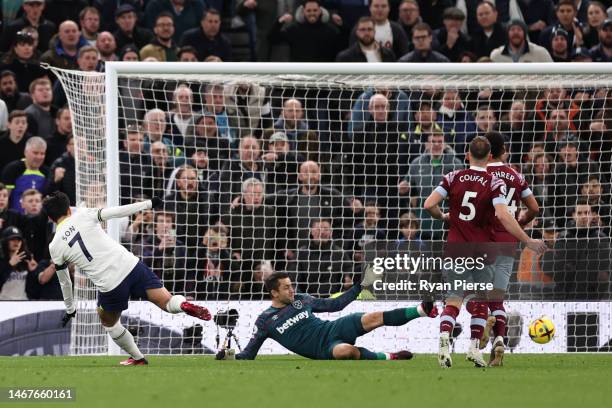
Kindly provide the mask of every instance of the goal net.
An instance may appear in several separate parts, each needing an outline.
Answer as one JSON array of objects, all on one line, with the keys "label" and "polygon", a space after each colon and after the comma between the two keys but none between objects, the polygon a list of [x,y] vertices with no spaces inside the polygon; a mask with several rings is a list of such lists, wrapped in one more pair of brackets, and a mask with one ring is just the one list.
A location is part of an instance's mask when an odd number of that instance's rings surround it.
[{"label": "goal net", "polygon": [[[594,64],[566,65],[517,64],[363,65],[134,64],[109,63],[105,74],[54,70],[66,92],[73,117],[79,206],[122,205],[154,196],[164,197],[164,209],[108,222],[108,232],[151,267],[171,292],[184,295],[209,307],[219,322],[203,323],[184,316],[171,316],[144,302],[132,302],[123,319],[145,353],[207,353],[219,346],[232,322],[224,312],[237,311],[236,336],[243,347],[258,314],[270,305],[263,282],[273,271],[288,271],[298,291],[319,297],[338,296],[358,279],[366,261],[443,257],[447,227],[422,210],[423,202],[448,172],[467,167],[466,148],[475,136],[498,130],[506,140],[506,161],[522,174],[539,203],[540,213],[525,229],[531,237],[544,239],[552,250],[540,256],[521,246],[512,251],[515,261],[506,296],[506,308],[511,316],[509,337],[518,351],[604,351],[612,334],[612,313],[610,284],[612,79],[609,68]],[[423,298],[443,299],[445,275],[439,264],[413,266],[397,263],[386,265],[381,284],[362,292],[359,300],[337,316],[353,311],[371,311],[416,304]],[[95,315],[95,288],[77,272],[75,287],[81,310],[73,323],[72,352],[76,354],[106,353],[109,347]],[[435,351],[438,321],[413,322],[409,330],[389,328],[367,335],[363,341],[375,348],[409,346],[418,351]],[[547,314],[556,324],[558,340],[544,347],[530,342],[524,329],[528,321]],[[469,337],[469,317],[464,310],[459,320],[466,333],[457,336],[457,347],[462,348]],[[509,200],[509,209],[518,217],[527,213],[523,203]],[[282,352],[282,348],[267,342],[263,352]],[[461,213],[470,216],[469,199]]]}]

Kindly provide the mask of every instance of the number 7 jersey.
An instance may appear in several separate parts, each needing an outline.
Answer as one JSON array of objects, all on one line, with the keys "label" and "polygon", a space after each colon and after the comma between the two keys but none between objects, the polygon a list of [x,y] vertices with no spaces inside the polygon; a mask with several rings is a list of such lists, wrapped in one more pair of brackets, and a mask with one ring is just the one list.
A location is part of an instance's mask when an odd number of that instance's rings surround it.
[{"label": "number 7 jersey", "polygon": [[487,173],[487,169],[475,166],[465,169],[457,170],[447,174],[435,190],[449,201],[449,212],[450,224],[447,243],[474,242],[491,242],[493,238],[492,224],[495,217],[495,204],[506,204],[506,187],[503,181],[492,174]]},{"label": "number 7 jersey", "polygon": [[49,246],[51,259],[58,268],[63,269],[67,267],[69,263],[74,263],[93,283],[100,292],[108,292],[119,285],[138,263],[138,258],[110,237],[101,227],[99,209],[77,209],[72,215],[57,225],[55,236]]}]

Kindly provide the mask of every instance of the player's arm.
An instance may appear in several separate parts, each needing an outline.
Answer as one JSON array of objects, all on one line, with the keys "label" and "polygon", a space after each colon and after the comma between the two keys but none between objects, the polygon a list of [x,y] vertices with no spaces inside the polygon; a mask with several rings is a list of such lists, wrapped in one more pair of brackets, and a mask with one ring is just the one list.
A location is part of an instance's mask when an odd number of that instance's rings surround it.
[{"label": "player's arm", "polygon": [[122,206],[111,207],[99,209],[97,213],[97,217],[99,222],[105,221],[109,219],[127,217],[139,212],[153,208],[157,208],[163,204],[162,200],[158,197],[153,197],[153,199]]},{"label": "player's arm", "polygon": [[338,297],[334,298],[323,298],[325,299],[311,297],[307,295],[312,305],[312,311],[316,313],[321,312],[335,312],[343,310],[343,309],[357,298],[361,292],[362,286],[359,284],[354,285],[347,291]]},{"label": "player's arm", "polygon": [[521,200],[528,210],[523,214],[521,216],[518,221],[519,225],[524,226],[530,223],[539,213],[540,209],[537,201],[532,192],[531,194],[524,197]]},{"label": "player's arm", "polygon": [[424,202],[423,207],[433,218],[444,221],[448,221],[448,214],[443,213],[440,207],[440,203],[445,199],[448,193],[442,186],[438,186],[429,196]]},{"label": "player's arm", "polygon": [[240,353],[233,355],[233,350],[220,350],[217,354],[216,359],[221,360],[234,359],[243,360],[252,360],[256,358],[259,350],[268,336],[258,318],[254,327],[254,332],[245,349],[240,352]]},{"label": "player's arm", "polygon": [[72,317],[73,318],[76,314],[76,307],[73,294],[73,290],[72,283],[69,272],[67,264],[59,265],[55,264],[56,272],[60,285],[66,309],[66,313],[62,320],[62,326],[65,327]]},{"label": "player's arm", "polygon": [[[503,197],[499,197],[493,200],[495,211],[495,215],[507,231],[528,247],[537,253],[541,253],[545,252],[547,248],[544,242],[540,240],[531,239],[524,231],[514,217],[510,213]],[[500,199],[500,201],[496,200]]]}]

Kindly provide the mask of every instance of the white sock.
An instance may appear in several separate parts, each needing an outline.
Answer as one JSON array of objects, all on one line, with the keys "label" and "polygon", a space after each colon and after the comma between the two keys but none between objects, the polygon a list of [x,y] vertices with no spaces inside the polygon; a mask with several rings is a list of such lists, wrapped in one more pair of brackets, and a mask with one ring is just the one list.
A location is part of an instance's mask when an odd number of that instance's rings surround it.
[{"label": "white sock", "polygon": [[134,359],[139,360],[145,357],[140,351],[137,346],[131,333],[122,325],[119,320],[115,325],[111,327],[104,327],[107,332],[116,344],[123,350],[130,354]]},{"label": "white sock", "polygon": [[424,317],[428,316],[427,315],[423,309],[422,304],[419,304],[417,307],[417,311],[419,315],[419,316]]},{"label": "white sock", "polygon": [[470,339],[470,349],[477,350],[479,350],[479,344],[480,340],[478,339]]},{"label": "white sock", "polygon": [[183,312],[184,311],[180,307],[182,303],[186,301],[185,297],[181,295],[173,295],[166,305],[166,310],[170,313],[174,314]]}]

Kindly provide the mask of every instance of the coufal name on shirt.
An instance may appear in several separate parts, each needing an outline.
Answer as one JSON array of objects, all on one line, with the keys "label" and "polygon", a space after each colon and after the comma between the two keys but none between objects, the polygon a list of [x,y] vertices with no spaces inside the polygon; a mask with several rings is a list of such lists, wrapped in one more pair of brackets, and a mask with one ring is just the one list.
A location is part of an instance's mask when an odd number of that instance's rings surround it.
[{"label": "coufal name on shirt", "polygon": [[63,239],[61,240],[67,241],[70,236],[74,233],[76,232],[76,228],[74,226],[70,226],[65,232],[64,230],[64,234],[61,238]]},{"label": "coufal name on shirt", "polygon": [[483,176],[468,174],[464,174],[459,177],[459,181],[462,182],[477,182],[483,185],[484,186],[486,185],[486,181],[484,177]]}]

